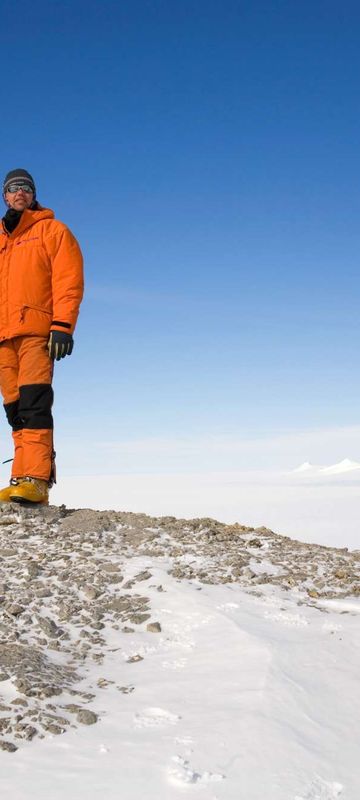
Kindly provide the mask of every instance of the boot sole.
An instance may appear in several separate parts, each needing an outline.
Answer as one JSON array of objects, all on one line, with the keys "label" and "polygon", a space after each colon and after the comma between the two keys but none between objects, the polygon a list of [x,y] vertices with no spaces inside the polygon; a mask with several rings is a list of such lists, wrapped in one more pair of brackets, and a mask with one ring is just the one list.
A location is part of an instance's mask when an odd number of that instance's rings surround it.
[{"label": "boot sole", "polygon": [[48,500],[35,501],[24,498],[23,498],[16,496],[12,496],[9,501],[2,501],[5,502],[13,502],[27,506],[31,507],[32,506],[44,505],[48,505]]}]

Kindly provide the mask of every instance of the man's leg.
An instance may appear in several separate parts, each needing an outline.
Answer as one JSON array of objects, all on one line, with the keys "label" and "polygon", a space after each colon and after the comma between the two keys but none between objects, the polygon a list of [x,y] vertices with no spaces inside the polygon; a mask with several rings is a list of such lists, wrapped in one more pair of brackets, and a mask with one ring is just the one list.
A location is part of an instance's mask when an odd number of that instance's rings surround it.
[{"label": "man's leg", "polygon": [[27,336],[18,341],[18,357],[19,367],[18,380],[19,384],[18,415],[22,422],[22,459],[23,475],[49,482],[52,473],[53,451],[53,420],[52,416],[53,392],[51,384],[53,372],[53,363],[49,357],[46,338],[37,336]]},{"label": "man's leg", "polygon": [[23,423],[19,415],[18,406],[19,399],[18,376],[18,371],[19,367],[17,349],[14,343],[17,340],[8,340],[0,344],[0,388],[4,401],[4,408],[8,421],[12,428],[14,445],[14,456],[11,473],[11,478],[16,479],[24,475],[23,466],[22,433]]}]

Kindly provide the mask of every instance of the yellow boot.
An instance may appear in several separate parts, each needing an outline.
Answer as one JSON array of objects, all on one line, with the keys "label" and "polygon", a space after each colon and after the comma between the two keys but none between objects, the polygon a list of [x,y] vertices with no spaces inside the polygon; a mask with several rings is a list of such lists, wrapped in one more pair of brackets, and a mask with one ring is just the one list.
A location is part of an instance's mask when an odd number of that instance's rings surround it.
[{"label": "yellow boot", "polygon": [[0,490],[0,502],[11,502],[10,497],[11,493],[13,492],[15,487],[19,485],[23,480],[23,478],[14,478],[12,479],[11,480],[10,485]]},{"label": "yellow boot", "polygon": [[22,479],[21,483],[13,487],[13,489],[9,494],[11,502],[27,503],[48,504],[49,491],[48,482],[37,478],[25,477],[27,478]]}]

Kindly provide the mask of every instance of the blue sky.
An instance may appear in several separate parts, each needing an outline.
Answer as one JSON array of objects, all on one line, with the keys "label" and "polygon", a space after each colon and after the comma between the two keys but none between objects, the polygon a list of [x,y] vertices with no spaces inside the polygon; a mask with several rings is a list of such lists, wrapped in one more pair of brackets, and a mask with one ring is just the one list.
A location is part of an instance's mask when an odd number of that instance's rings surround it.
[{"label": "blue sky", "polygon": [[[360,10],[356,2],[232,2],[204,1],[40,2],[30,4],[21,0],[2,9],[3,93],[1,147],[2,173],[19,166],[29,169],[37,181],[39,200],[72,228],[85,254],[87,291],[76,333],[74,355],[55,366],[56,421],[59,461],[64,472],[152,469],[139,444],[132,465],[122,457],[121,442],[159,442],[159,459],[181,438],[195,441],[272,437],[290,432],[357,426],[360,406],[359,343],[360,166],[359,161],[360,100],[358,91]],[[3,421],[0,431],[6,458],[9,433]],[[188,470],[201,463],[190,454],[181,465]],[[342,455],[360,459],[357,449]]]}]

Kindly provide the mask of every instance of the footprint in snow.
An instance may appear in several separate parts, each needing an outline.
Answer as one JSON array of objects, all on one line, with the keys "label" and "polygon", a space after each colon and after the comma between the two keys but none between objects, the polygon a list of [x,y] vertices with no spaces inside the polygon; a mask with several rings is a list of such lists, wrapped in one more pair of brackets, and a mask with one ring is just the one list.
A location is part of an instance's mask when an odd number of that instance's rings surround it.
[{"label": "footprint in snow", "polygon": [[134,727],[138,729],[149,728],[163,728],[172,725],[176,725],[181,718],[179,715],[174,714],[167,710],[157,707],[148,707],[139,712],[134,715]]},{"label": "footprint in snow", "polygon": [[213,773],[209,771],[198,772],[193,769],[188,761],[177,755],[172,758],[173,765],[168,770],[169,781],[173,784],[178,786],[195,785],[195,784],[199,786],[221,781],[221,780],[225,779],[225,775],[218,773]]},{"label": "footprint in snow", "polygon": [[319,777],[318,776],[307,788],[304,794],[298,795],[293,800],[337,800],[341,795],[344,787],[341,783],[335,782],[328,782]]}]

